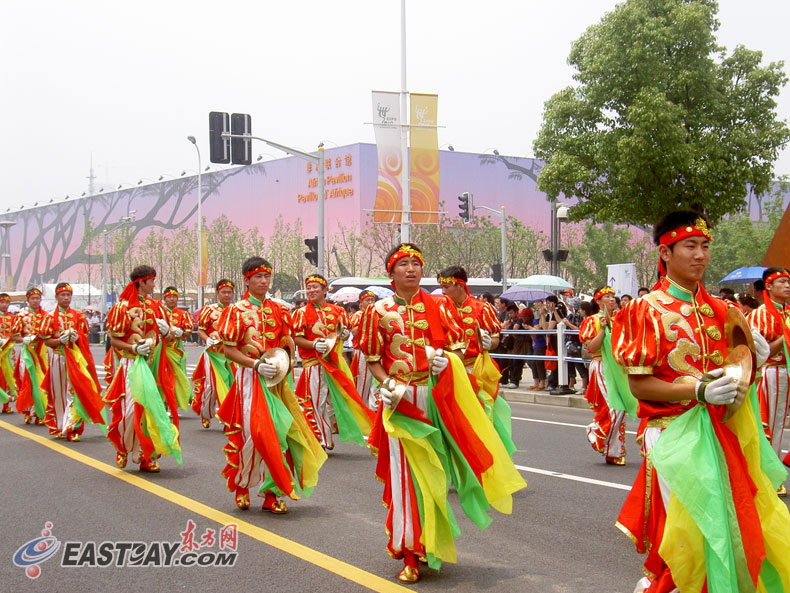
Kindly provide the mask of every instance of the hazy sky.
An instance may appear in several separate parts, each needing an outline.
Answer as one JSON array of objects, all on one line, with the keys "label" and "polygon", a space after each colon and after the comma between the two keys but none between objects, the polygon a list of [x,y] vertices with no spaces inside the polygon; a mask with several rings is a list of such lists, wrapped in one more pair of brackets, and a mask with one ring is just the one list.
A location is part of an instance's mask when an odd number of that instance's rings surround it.
[{"label": "hazy sky", "polygon": [[[45,0],[37,2],[14,1],[5,5],[0,32],[3,125],[0,152],[4,182],[0,202],[2,209],[86,192],[91,155],[99,187],[109,188],[197,169],[196,152],[185,136],[196,135],[206,166],[209,110],[251,113],[254,134],[312,152],[321,140],[328,146],[374,141],[371,120],[371,89],[400,91],[400,0],[304,0],[300,2],[141,0],[134,3]],[[453,144],[457,151],[482,152],[496,148],[504,155],[532,156],[532,144],[541,123],[543,102],[571,81],[572,70],[566,64],[571,42],[617,3],[609,0],[520,0],[458,1],[412,0],[407,3],[408,89],[439,94],[439,145]],[[740,43],[763,51],[765,61],[790,60],[785,28],[790,19],[789,0],[721,0],[719,41],[729,49]],[[790,90],[785,88],[779,102],[780,117],[790,119]],[[282,154],[257,142],[253,153],[268,160]],[[790,150],[783,151],[776,173],[790,173]]]}]

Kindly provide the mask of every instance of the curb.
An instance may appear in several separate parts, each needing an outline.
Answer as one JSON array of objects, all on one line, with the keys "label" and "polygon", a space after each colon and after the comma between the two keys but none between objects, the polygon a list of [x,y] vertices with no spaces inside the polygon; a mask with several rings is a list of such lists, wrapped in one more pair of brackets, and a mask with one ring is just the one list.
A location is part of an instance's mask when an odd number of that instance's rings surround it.
[{"label": "curb", "polygon": [[530,391],[522,389],[500,389],[499,395],[503,397],[509,402],[528,403],[585,409],[589,409],[589,405],[582,395],[578,394],[572,395],[552,395],[547,391]]}]

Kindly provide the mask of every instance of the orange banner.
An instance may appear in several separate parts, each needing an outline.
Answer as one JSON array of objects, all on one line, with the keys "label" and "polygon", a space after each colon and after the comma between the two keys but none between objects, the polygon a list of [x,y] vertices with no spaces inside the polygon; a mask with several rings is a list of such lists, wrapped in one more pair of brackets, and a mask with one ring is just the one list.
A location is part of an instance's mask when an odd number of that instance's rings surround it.
[{"label": "orange banner", "polygon": [[438,95],[432,94],[421,94],[411,93],[410,98],[410,191],[412,218],[413,223],[438,223],[439,188],[440,182],[437,118]]},{"label": "orange banner", "polygon": [[374,209],[374,222],[400,222],[402,206],[402,188],[399,177],[403,166],[401,151],[400,122],[399,93],[389,92],[373,91],[372,95],[373,103],[373,121],[377,148],[378,162],[378,179]]}]

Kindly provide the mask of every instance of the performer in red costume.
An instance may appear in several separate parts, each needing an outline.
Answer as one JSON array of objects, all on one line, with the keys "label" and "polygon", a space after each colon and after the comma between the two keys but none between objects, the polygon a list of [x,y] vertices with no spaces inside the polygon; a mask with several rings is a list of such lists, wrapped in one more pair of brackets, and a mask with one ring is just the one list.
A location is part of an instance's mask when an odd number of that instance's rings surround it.
[{"label": "performer in red costume", "polygon": [[191,408],[200,416],[203,428],[209,429],[212,419],[226,396],[233,381],[234,367],[225,356],[223,343],[218,332],[218,323],[223,310],[233,302],[235,284],[227,279],[221,279],[216,283],[217,303],[204,306],[200,311],[198,323],[198,336],[205,342],[206,347],[197,364],[192,376],[194,395]]},{"label": "performer in red costume", "polygon": [[467,285],[468,277],[466,270],[459,266],[451,266],[441,271],[437,278],[445,297],[449,299],[455,309],[456,321],[463,330],[466,347],[463,356],[463,361],[473,387],[484,407],[486,414],[511,455],[516,449],[512,439],[512,429],[511,408],[505,399],[499,397],[499,387],[501,376],[498,366],[488,352],[499,345],[501,324],[492,305],[487,302],[474,298],[470,293]]},{"label": "performer in red costume", "polygon": [[181,451],[179,441],[177,408],[174,378],[166,357],[163,339],[171,331],[163,305],[149,296],[154,292],[156,272],[151,266],[141,265],[132,270],[129,283],[121,294],[119,301],[108,313],[106,324],[117,363],[115,375],[104,396],[105,402],[111,406],[112,418],[107,436],[116,448],[116,463],[119,468],[125,468],[130,453],[134,463],[139,463],[140,471],[157,472],[161,470],[157,458],[161,455],[171,455],[181,464]]},{"label": "performer in red costume", "polygon": [[44,424],[44,419],[48,403],[47,392],[40,387],[48,369],[48,362],[45,345],[40,336],[41,327],[48,315],[40,306],[42,293],[39,289],[34,287],[29,289],[26,294],[28,306],[27,310],[20,314],[22,329],[21,333],[23,346],[16,368],[16,378],[19,391],[17,401],[17,411],[24,414],[24,423]]},{"label": "performer in red costume", "polygon": [[189,406],[192,392],[186,372],[186,357],[184,352],[183,335],[189,336],[194,328],[191,316],[185,311],[177,307],[179,296],[178,290],[173,286],[168,286],[163,292],[165,318],[170,326],[168,334],[164,340],[167,359],[172,369],[175,383],[175,394],[178,408],[186,410]]},{"label": "performer in red costume", "polygon": [[443,561],[456,562],[454,539],[459,532],[447,498],[448,485],[452,482],[458,490],[464,512],[482,530],[492,521],[486,512],[492,507],[508,514],[512,509],[512,493],[526,486],[487,417],[471,385],[462,361],[453,351],[461,352],[466,347],[463,329],[459,326],[446,298],[431,296],[419,288],[424,269],[422,253],[415,245],[407,243],[396,246],[385,259],[387,273],[393,282],[395,295],[378,301],[363,316],[360,345],[371,371],[380,384],[378,395],[381,401],[376,423],[368,441],[378,460],[375,476],[384,483],[383,503],[388,509],[386,528],[389,539],[386,550],[394,558],[403,560],[404,565],[398,576],[400,582],[413,583],[420,578],[419,560],[425,560],[431,568],[438,569]]},{"label": "performer in red costume", "polygon": [[277,385],[267,385],[282,370],[265,355],[276,348],[284,348],[289,352],[293,351],[292,322],[287,308],[267,298],[272,272],[271,264],[261,257],[251,257],[244,262],[242,270],[247,291],[243,299],[225,308],[218,323],[218,333],[223,341],[227,358],[236,365],[233,383],[216,416],[225,424],[228,443],[224,448],[227,463],[221,474],[227,479],[227,488],[235,494],[235,502],[240,509],[247,510],[250,505],[249,489],[261,485],[259,495],[264,498],[261,510],[281,515],[288,511],[285,501],[279,500],[279,495],[295,499],[310,495],[318,480],[318,472],[326,457],[285,378],[285,371]]},{"label": "performer in red costume", "polygon": [[[644,566],[645,575],[634,590],[661,593],[673,591],[714,593],[751,590],[772,591],[790,590],[790,515],[785,505],[775,496],[776,485],[787,476],[756,421],[751,397],[745,396],[749,375],[739,382],[734,373],[752,365],[755,350],[758,364],[768,356],[767,344],[757,336],[753,338],[741,314],[707,293],[700,282],[710,257],[709,247],[712,237],[707,220],[696,212],[682,211],[667,214],[654,227],[654,239],[659,249],[661,278],[652,292],[628,304],[613,321],[612,342],[616,360],[625,367],[632,393],[639,400],[638,415],[643,421],[642,446],[645,457],[640,472],[620,513],[617,524],[647,556]],[[734,359],[727,374],[723,368],[730,345]],[[727,339],[728,332],[747,344],[736,347],[734,337]],[[747,329],[735,334],[735,326]],[[734,365],[739,359],[746,367]]]},{"label": "performer in red costume", "polygon": [[326,302],[327,283],[324,277],[313,273],[305,281],[308,303],[294,313],[294,337],[302,360],[303,370],[296,388],[296,394],[322,445],[327,451],[334,448],[333,434],[338,434],[341,441],[354,441],[363,446],[373,424],[374,413],[363,402],[357,390],[350,370],[342,354],[343,341],[349,336],[349,321],[345,310],[340,306]]},{"label": "performer in red costume", "polygon": [[376,300],[376,296],[371,290],[363,290],[359,296],[360,308],[349,319],[350,326],[349,328],[353,335],[353,347],[354,349],[351,367],[352,374],[354,378],[357,391],[365,405],[374,412],[377,408],[377,403],[374,396],[373,383],[373,377],[368,368],[364,356],[359,348],[361,320],[366,309],[374,304]]},{"label": "performer in red costume", "polygon": [[14,349],[15,343],[22,340],[21,334],[22,330],[21,318],[8,312],[11,297],[6,293],[0,293],[0,402],[2,406],[2,413],[7,414],[14,413],[11,404],[16,400],[17,386],[14,370],[15,364]]},{"label": "performer in red costume", "polygon": [[48,405],[46,411],[45,422],[51,435],[71,441],[79,441],[86,422],[104,425],[103,411],[104,403],[93,357],[88,343],[88,325],[83,314],[70,308],[73,291],[69,283],[60,283],[55,286],[56,307],[53,313],[45,318],[41,326],[40,335],[48,347],[48,370],[42,385],[48,394]]},{"label": "performer in red costume", "polygon": [[[770,345],[770,355],[762,368],[758,391],[760,414],[764,430],[777,455],[781,457],[784,426],[790,406],[790,382],[788,378],[790,338],[790,273],[786,268],[770,267],[763,272],[763,280],[765,287],[763,294],[763,304],[748,317],[752,327],[756,328]],[[782,484],[778,490],[778,494],[783,497],[787,495],[787,488]]]},{"label": "performer in red costume", "polygon": [[608,396],[608,386],[605,380],[603,354],[604,339],[607,335],[607,330],[616,309],[615,291],[610,286],[603,286],[595,292],[593,300],[594,306],[600,309],[598,313],[585,318],[580,327],[580,341],[586,344],[592,356],[589,368],[589,379],[585,397],[595,414],[593,421],[587,428],[587,437],[594,450],[604,455],[606,463],[623,466],[626,461],[625,436],[625,411],[614,409],[610,404]]}]

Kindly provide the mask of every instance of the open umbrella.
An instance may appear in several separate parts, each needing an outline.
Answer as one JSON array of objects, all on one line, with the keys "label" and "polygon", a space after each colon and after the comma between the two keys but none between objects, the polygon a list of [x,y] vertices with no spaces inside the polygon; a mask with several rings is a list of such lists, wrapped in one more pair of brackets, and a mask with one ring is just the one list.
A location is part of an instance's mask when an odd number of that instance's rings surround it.
[{"label": "open umbrella", "polygon": [[534,289],[519,285],[511,287],[499,296],[510,301],[534,302],[537,301],[542,300],[554,293],[546,290]]},{"label": "open umbrella", "polygon": [[744,267],[734,270],[717,283],[721,284],[749,284],[762,278],[763,272],[768,268],[759,266],[755,266],[751,267]]},{"label": "open umbrella", "polygon": [[393,295],[394,291],[391,289],[383,286],[379,286],[369,286],[364,289],[373,292],[378,299],[386,298]]},{"label": "open umbrella", "polygon": [[359,296],[362,291],[361,289],[351,286],[347,286],[340,289],[327,298],[337,303],[347,303],[359,301]]},{"label": "open umbrella", "polygon": [[513,288],[517,287],[547,291],[571,289],[574,287],[565,280],[557,276],[549,275],[532,275],[518,282]]}]

